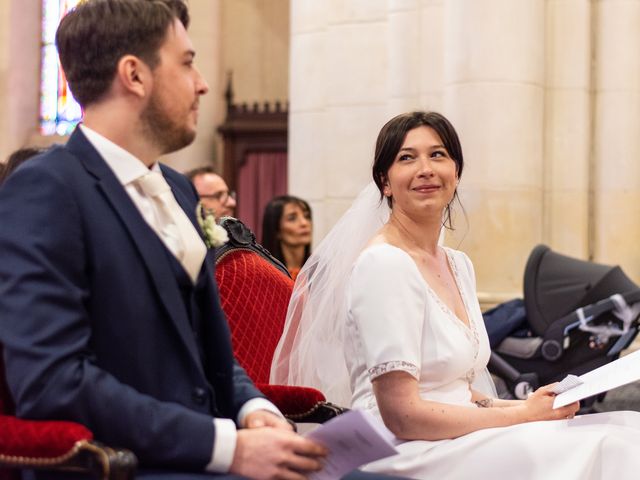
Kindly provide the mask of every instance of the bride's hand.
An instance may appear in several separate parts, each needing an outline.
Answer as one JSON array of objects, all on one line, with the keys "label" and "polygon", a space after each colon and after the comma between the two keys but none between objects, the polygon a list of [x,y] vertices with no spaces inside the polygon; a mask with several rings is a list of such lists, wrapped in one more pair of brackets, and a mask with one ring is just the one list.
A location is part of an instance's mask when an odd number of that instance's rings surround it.
[{"label": "bride's hand", "polygon": [[526,421],[555,420],[573,418],[580,407],[579,401],[553,410],[553,403],[556,395],[551,391],[554,384],[541,387],[529,395],[529,396],[522,406],[524,412]]}]

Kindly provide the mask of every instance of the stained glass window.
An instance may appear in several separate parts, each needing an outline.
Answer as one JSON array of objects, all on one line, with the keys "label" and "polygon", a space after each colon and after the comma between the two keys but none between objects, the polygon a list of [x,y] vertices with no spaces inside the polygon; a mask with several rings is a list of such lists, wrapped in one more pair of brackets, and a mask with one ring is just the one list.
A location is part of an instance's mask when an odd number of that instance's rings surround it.
[{"label": "stained glass window", "polygon": [[74,98],[71,92],[59,62],[57,50],[55,44],[55,33],[61,18],[82,0],[42,0],[42,47],[40,117],[41,134],[50,135],[56,134],[63,135],[69,134],[81,118],[82,114],[81,108]]}]

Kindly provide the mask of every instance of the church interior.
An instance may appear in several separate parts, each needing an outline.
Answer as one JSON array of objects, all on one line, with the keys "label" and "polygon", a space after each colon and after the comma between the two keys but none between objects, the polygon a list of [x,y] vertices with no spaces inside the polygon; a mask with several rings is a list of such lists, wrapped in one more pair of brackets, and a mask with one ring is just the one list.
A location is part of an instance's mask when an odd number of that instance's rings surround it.
[{"label": "church interior", "polygon": [[[636,134],[640,120],[640,59],[629,46],[640,41],[640,3],[625,1],[551,0],[537,1],[355,0],[318,2],[311,0],[189,0],[192,17],[190,34],[197,51],[196,61],[211,90],[202,100],[197,138],[193,144],[164,160],[181,171],[211,164],[235,188],[246,144],[234,149],[224,138],[247,138],[268,152],[287,153],[286,167],[276,166],[290,193],[308,200],[314,213],[314,245],[318,243],[368,181],[376,131],[394,114],[414,110],[435,110],[448,116],[460,134],[467,165],[460,187],[462,206],[454,211],[454,231],[447,232],[445,243],[468,253],[475,264],[480,297],[488,305],[520,295],[525,261],[535,245],[543,243],[560,253],[605,264],[620,265],[631,278],[640,282],[640,251],[635,243],[640,233],[640,137]],[[9,0],[0,4],[0,96],[6,112],[0,119],[0,158],[5,159],[16,148],[64,142],[66,137],[42,133],[43,36],[43,5],[55,2]],[[241,118],[244,110],[249,132],[245,137],[223,126],[232,106]]]},{"label": "church interior", "polygon": [[[183,174],[200,167],[212,167],[234,193],[237,216],[260,237],[264,207],[276,195],[293,195],[305,200],[313,218],[312,247],[319,244],[370,181],[376,134],[389,119],[405,111],[439,111],[453,123],[460,137],[466,165],[458,187],[459,199],[452,207],[452,229],[442,229],[441,244],[467,253],[475,269],[477,295],[483,311],[524,295],[525,270],[537,246],[546,245],[555,254],[600,265],[619,266],[633,283],[640,284],[640,59],[640,0],[188,0],[191,17],[189,34],[196,52],[195,62],[210,89],[200,100],[197,136],[190,146],[160,159]],[[25,147],[45,148],[66,142],[82,115],[64,79],[52,40],[60,17],[81,0],[0,0],[0,102],[5,112],[0,118],[0,163],[16,150]],[[609,397],[636,410],[640,388],[636,382],[631,390]],[[627,351],[640,350],[639,337]]]}]

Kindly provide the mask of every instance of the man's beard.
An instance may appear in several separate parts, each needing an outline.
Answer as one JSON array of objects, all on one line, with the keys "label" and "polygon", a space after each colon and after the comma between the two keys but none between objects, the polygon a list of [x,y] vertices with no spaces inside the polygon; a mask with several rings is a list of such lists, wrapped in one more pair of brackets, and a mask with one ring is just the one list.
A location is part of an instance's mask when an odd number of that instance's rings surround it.
[{"label": "man's beard", "polygon": [[147,106],[141,114],[141,120],[143,124],[144,134],[154,145],[158,146],[163,154],[170,153],[181,149],[192,143],[195,138],[195,132],[182,125],[177,124],[164,108],[158,96],[155,92],[150,98]]}]

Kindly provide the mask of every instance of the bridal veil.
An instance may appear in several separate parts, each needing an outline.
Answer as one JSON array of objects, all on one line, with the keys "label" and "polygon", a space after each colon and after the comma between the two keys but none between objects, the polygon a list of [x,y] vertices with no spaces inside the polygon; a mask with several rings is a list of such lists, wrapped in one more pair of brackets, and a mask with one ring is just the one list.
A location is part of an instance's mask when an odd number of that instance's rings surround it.
[{"label": "bridal veil", "polygon": [[[390,210],[386,201],[382,200],[375,183],[371,182],[359,194],[352,205],[331,230],[304,265],[297,278],[289,305],[283,334],[277,346],[272,363],[270,382],[274,384],[297,385],[317,388],[324,393],[328,400],[343,406],[351,405],[351,383],[344,352],[345,330],[347,316],[346,293],[347,284],[353,264],[370,239],[389,220]],[[493,396],[496,391],[486,369],[478,375],[473,388]]]},{"label": "bridal veil", "polygon": [[344,355],[344,331],[347,315],[345,292],[352,265],[371,237],[387,222],[390,212],[386,202],[381,202],[379,192],[372,181],[358,196],[352,205],[314,251],[298,275],[288,309],[284,331],[273,357],[270,382],[276,384],[299,385],[317,388],[324,393],[328,400],[341,405],[349,405],[351,400],[350,378]]}]

